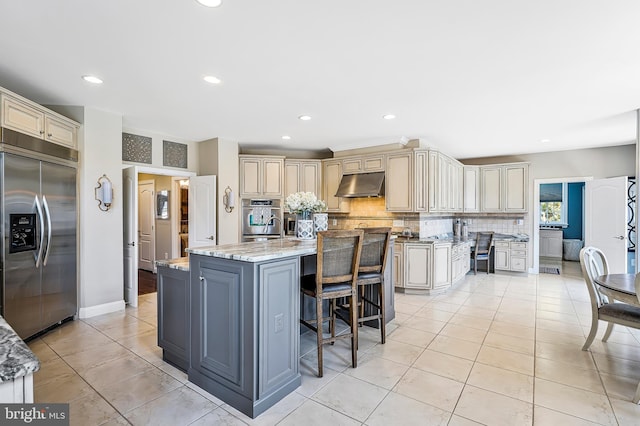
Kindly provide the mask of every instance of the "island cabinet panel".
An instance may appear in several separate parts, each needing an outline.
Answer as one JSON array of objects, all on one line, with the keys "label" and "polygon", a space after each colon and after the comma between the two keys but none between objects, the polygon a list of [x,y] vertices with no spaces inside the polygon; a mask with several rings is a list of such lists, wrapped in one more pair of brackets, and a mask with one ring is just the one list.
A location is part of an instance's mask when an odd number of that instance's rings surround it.
[{"label": "island cabinet panel", "polygon": [[163,359],[175,365],[184,371],[188,369],[190,354],[190,338],[189,334],[190,326],[189,314],[190,310],[190,285],[190,277],[188,271],[159,266],[157,277],[158,289],[157,293],[158,303],[158,344],[163,350]]},{"label": "island cabinet panel", "polygon": [[298,372],[299,352],[292,350],[284,350],[284,348],[299,348],[299,334],[300,290],[298,285],[293,285],[299,280],[297,262],[294,258],[286,262],[276,262],[258,266],[260,279],[262,286],[259,299],[260,309],[260,329],[259,354],[258,359],[261,366],[258,393],[259,398],[279,388]]},{"label": "island cabinet panel", "polygon": [[299,386],[301,381],[298,367],[299,351],[299,258],[294,257],[255,263],[192,254],[190,262],[191,276],[191,336],[192,344],[191,363],[188,372],[189,380],[252,418],[256,417]]}]

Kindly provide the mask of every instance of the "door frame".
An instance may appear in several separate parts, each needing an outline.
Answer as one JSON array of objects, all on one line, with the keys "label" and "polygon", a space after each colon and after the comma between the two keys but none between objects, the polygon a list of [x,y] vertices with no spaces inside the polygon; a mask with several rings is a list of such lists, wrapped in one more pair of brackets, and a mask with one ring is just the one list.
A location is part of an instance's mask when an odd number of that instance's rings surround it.
[{"label": "door frame", "polygon": [[[153,220],[152,228],[150,233],[151,241],[153,244],[153,254],[154,260],[151,260],[152,263],[151,268],[151,272],[156,273],[157,269],[154,262],[156,255],[156,232],[155,209],[155,179],[140,180],[138,175],[137,195],[139,196],[140,192],[140,185],[152,185],[152,199],[150,207],[151,211],[150,213]],[[137,227],[138,233],[138,253],[139,251],[137,270],[141,269],[141,251],[142,245],[140,242],[140,211],[141,213],[140,204],[140,197],[138,197],[138,223]]]},{"label": "door frame", "polygon": [[[135,165],[123,164],[121,169],[133,168],[134,172],[137,176],[141,173],[169,176],[182,177],[188,178],[192,176],[197,176],[197,173],[191,171],[170,169]],[[135,209],[138,203],[137,187],[133,195],[132,205],[128,205],[127,200],[123,199],[123,214],[133,214],[130,209]],[[171,225],[171,229],[176,229],[176,223],[178,223],[175,214],[169,219],[172,221]],[[137,287],[137,282],[138,278],[137,273],[131,278],[134,279]],[[138,306],[136,293],[135,297],[136,299],[134,304],[130,302],[131,306]],[[174,204],[175,197],[170,197],[170,203]],[[124,246],[122,256],[124,262],[125,259]],[[123,279],[123,290],[125,290],[126,283]],[[178,238],[178,235],[173,235],[172,238]]]},{"label": "door frame", "polygon": [[[593,180],[593,176],[589,176],[585,177],[572,177],[554,178],[534,179],[534,189],[533,222],[533,264],[532,273],[539,274],[539,257],[540,243],[539,238],[540,216],[540,185],[550,183],[579,183]],[[583,208],[583,219],[585,214]],[[584,219],[583,221],[583,227],[584,225]]]}]

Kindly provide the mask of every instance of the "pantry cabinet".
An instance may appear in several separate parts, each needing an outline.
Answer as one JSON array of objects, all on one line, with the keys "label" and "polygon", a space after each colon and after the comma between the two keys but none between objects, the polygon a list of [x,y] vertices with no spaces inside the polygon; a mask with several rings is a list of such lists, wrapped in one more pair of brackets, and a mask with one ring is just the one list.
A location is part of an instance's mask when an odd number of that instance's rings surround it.
[{"label": "pantry cabinet", "polygon": [[321,173],[322,169],[320,160],[292,160],[286,159],[284,163],[285,177],[285,197],[296,192],[313,192],[318,198],[322,198],[322,186]]},{"label": "pantry cabinet", "polygon": [[243,198],[279,198],[283,197],[284,191],[284,157],[272,156],[248,156],[240,155],[240,196]]},{"label": "pantry cabinet", "polygon": [[32,102],[18,96],[3,92],[0,96],[0,122],[2,127],[9,129],[54,143],[77,149],[77,133],[80,125],[74,121]]}]

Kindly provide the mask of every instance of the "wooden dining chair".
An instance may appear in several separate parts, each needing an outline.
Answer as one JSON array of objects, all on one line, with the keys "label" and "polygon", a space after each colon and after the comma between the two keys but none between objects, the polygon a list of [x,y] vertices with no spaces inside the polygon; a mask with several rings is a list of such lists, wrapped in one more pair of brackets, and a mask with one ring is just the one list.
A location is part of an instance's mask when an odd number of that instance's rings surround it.
[{"label": "wooden dining chair", "polygon": [[[337,340],[347,338],[351,339],[352,364],[353,368],[357,367],[357,342],[358,334],[357,291],[358,273],[364,235],[362,230],[343,231],[339,230],[317,232],[317,250],[316,273],[312,275],[303,276],[301,280],[301,291],[303,295],[315,298],[316,306],[316,319],[305,319],[301,317],[299,322],[317,333],[318,378],[323,376],[323,344],[333,343]],[[349,306],[348,331],[336,336],[336,300],[340,298],[346,298]],[[323,300],[329,300],[329,308],[328,317],[324,317],[323,310]],[[323,329],[323,324],[326,319],[329,323],[328,337],[324,338]]]},{"label": "wooden dining chair", "polygon": [[477,267],[478,261],[486,261],[486,271],[488,275],[490,271],[490,255],[493,243],[494,232],[476,232],[476,240],[474,252],[473,256],[474,260],[474,275],[478,274],[477,273]]}]

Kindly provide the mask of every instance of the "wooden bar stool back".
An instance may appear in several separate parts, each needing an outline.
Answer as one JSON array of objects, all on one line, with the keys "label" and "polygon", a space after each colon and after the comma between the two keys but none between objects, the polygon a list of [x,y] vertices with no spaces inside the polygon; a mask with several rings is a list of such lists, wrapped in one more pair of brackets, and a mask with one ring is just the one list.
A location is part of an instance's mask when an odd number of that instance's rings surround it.
[{"label": "wooden bar stool back", "polygon": [[[358,322],[363,323],[367,321],[378,320],[381,336],[381,343],[385,344],[386,332],[385,301],[385,291],[384,272],[386,268],[387,256],[389,251],[391,236],[391,227],[378,227],[376,228],[362,228],[364,232],[364,239],[358,275],[358,286],[360,290],[360,310]],[[372,309],[366,317],[365,315],[366,306]],[[373,291],[369,290],[372,286],[376,286]]]},{"label": "wooden bar stool back", "polygon": [[[339,339],[351,338],[352,368],[357,367],[357,291],[358,271],[364,236],[363,230],[343,231],[318,231],[317,238],[317,255],[316,274],[302,277],[301,284],[301,294],[316,298],[316,319],[310,320],[300,318],[301,323],[316,332],[317,336],[318,366],[318,376],[323,377],[323,354],[322,349],[324,344],[332,343]],[[336,313],[336,299],[346,297],[349,301],[349,331],[336,336],[335,331]],[[330,300],[329,315],[326,319],[323,315],[323,300]],[[329,337],[325,338],[323,334],[323,320],[329,320]]]}]

